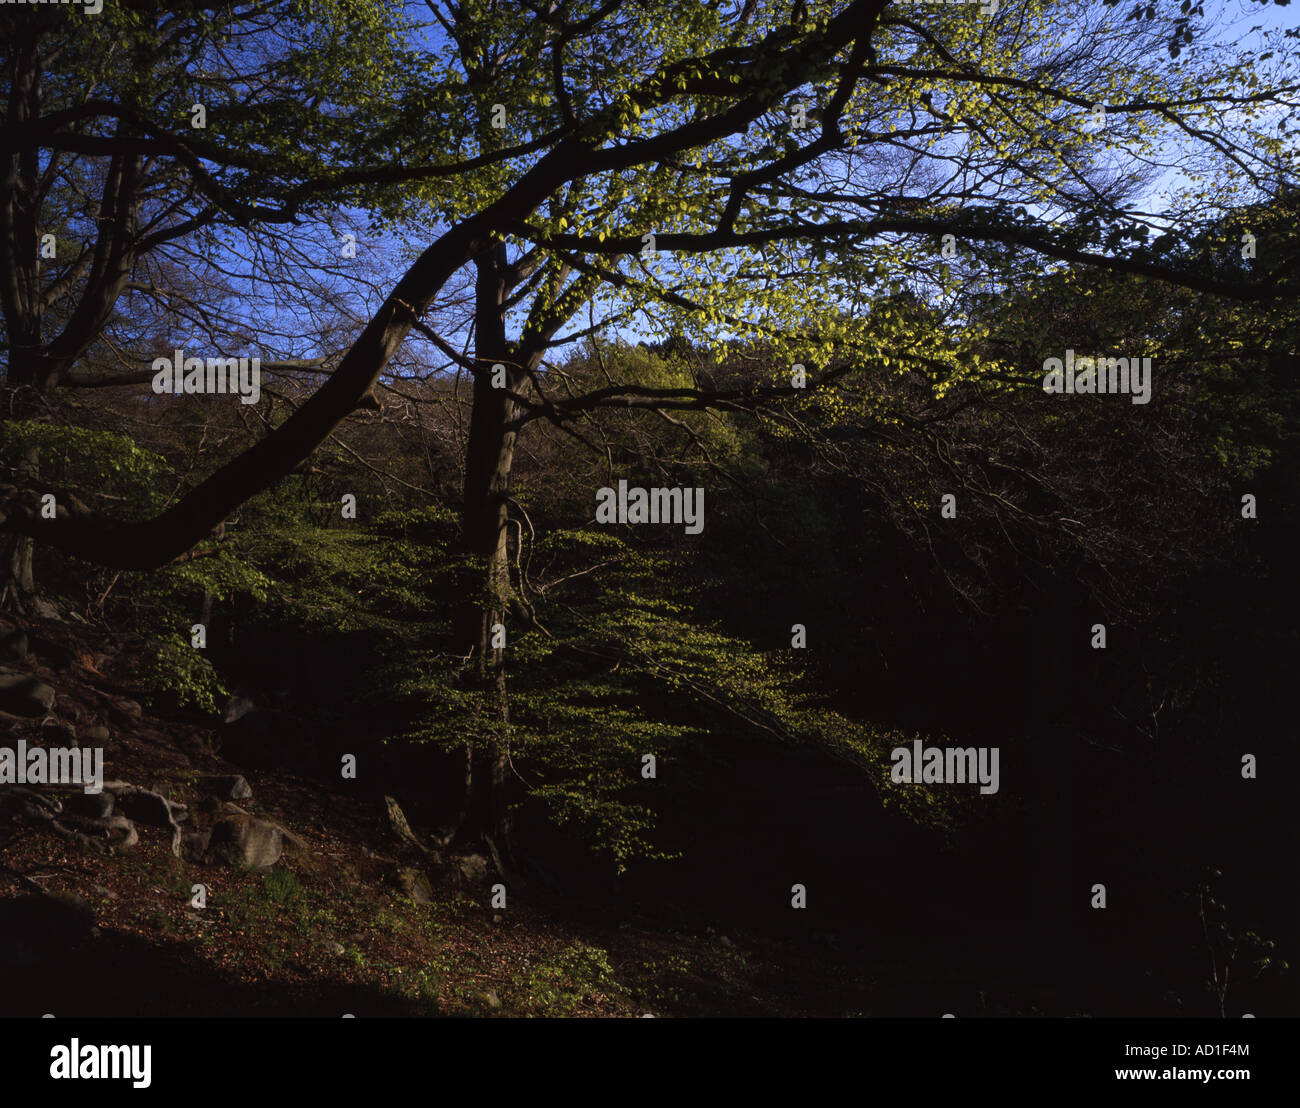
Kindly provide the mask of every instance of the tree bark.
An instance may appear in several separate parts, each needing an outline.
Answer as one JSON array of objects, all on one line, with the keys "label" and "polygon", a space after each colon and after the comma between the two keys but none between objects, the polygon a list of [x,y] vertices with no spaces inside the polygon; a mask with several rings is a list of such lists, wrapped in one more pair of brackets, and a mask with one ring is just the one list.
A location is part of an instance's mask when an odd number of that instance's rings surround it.
[{"label": "tree bark", "polygon": [[[27,615],[29,604],[36,592],[33,567],[34,541],[31,537],[17,534],[0,535],[0,608]],[[29,388],[9,390],[6,407],[14,420],[22,420],[32,414],[34,396]],[[16,466],[16,474],[27,484],[34,485],[38,476],[39,464],[39,450],[34,446],[29,446]]]},{"label": "tree bark", "polygon": [[[467,444],[460,552],[466,557],[463,596],[452,617],[458,650],[466,656],[465,678],[490,700],[493,735],[486,754],[489,772],[472,774],[473,785],[487,790],[472,807],[483,813],[485,831],[505,864],[511,865],[511,830],[507,788],[510,763],[508,689],[504,647],[496,644],[495,626],[504,628],[511,594],[507,537],[509,481],[517,432],[513,426],[518,406],[507,393],[516,389],[521,374],[512,364],[512,352],[505,338],[505,302],[509,291],[507,254],[503,244],[494,244],[476,257],[476,354],[469,435]],[[493,385],[502,381],[497,365],[505,366],[504,389]]]}]

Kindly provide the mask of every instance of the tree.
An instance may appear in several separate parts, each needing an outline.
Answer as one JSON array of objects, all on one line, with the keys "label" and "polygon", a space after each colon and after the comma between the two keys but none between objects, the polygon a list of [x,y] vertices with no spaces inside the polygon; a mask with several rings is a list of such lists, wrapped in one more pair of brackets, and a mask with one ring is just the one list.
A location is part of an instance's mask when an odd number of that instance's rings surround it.
[{"label": "tree", "polygon": [[[152,520],[115,522],[62,497],[59,519],[41,520],[31,479],[17,481],[4,507],[4,527],[107,566],[162,566],[201,539],[237,505],[297,467],[353,411],[367,403],[390,361],[414,329],[472,375],[473,404],[466,450],[462,548],[481,563],[484,585],[460,622],[462,645],[499,700],[502,735],[492,762],[498,785],[507,753],[504,657],[488,634],[514,608],[507,567],[510,474],[519,433],[539,421],[580,436],[582,420],[598,408],[746,411],[777,419],[810,404],[833,418],[837,406],[874,402],[849,384],[864,367],[916,374],[937,394],[982,368],[981,345],[991,324],[962,306],[961,276],[988,282],[1013,251],[1020,264],[1096,266],[1257,304],[1295,295],[1295,272],[1274,254],[1249,273],[1214,273],[1142,247],[1155,225],[1187,237],[1229,201],[1256,196],[1286,148],[1270,129],[1291,118],[1292,64],[1280,58],[1262,79],[1251,60],[1206,42],[1172,67],[1161,67],[1174,27],[1191,28],[1171,6],[1146,23],[1110,9],[1028,0],[979,16],[969,6],[912,7],[878,0],[833,0],[810,4],[746,3],[734,14],[653,0],[557,3],[513,14],[481,0],[446,6],[429,0],[430,25],[411,29],[404,61],[420,76],[392,97],[357,91],[356,116],[373,115],[374,132],[348,151],[345,168],[324,170],[328,142],[288,155],[272,129],[309,125],[304,89],[291,86],[281,121],[236,110],[221,143],[195,146],[136,102],[73,109],[71,119],[112,118],[112,138],[56,129],[41,136],[50,149],[98,149],[126,158],[171,152],[207,202],[249,223],[286,221],[317,197],[368,204],[390,219],[429,219],[436,234],[393,287],[320,388],[283,423]],[[692,386],[665,389],[617,381],[575,394],[544,359],[575,336],[559,332],[586,307],[590,334],[639,312],[713,343],[761,336],[779,367],[769,379],[719,390],[701,373]],[[1218,173],[1213,194],[1191,180],[1161,213],[1141,209],[1142,174],[1153,164],[1191,171],[1206,162]],[[473,267],[473,355],[461,353],[436,321],[452,309],[438,298],[465,267]],[[909,284],[922,297],[949,301],[951,327],[921,326],[899,298]],[[32,127],[12,121],[10,149],[31,141]],[[811,368],[801,389],[789,377],[795,362]],[[393,151],[403,157],[388,170],[375,163]]]},{"label": "tree", "polygon": [[[322,5],[286,0],[213,9],[206,5],[114,4],[93,15],[61,7],[5,8],[3,63],[10,84],[0,128],[6,183],[0,207],[0,313],[4,328],[6,412],[24,419],[57,404],[53,390],[140,384],[154,376],[142,348],[154,337],[140,304],[171,318],[217,349],[227,351],[252,329],[271,353],[266,318],[253,328],[227,291],[243,277],[216,259],[239,240],[299,286],[316,290],[301,253],[312,227],[328,217],[309,181],[349,169],[340,152],[354,148],[379,161],[393,154],[397,130],[375,121],[414,94],[409,53],[395,46],[402,23],[395,11],[343,0]],[[397,202],[374,173],[333,190],[330,204],[362,196],[375,208]],[[10,583],[30,592],[29,545],[9,539]],[[267,357],[266,369],[320,364]],[[32,454],[24,468],[34,478],[38,460]]]}]

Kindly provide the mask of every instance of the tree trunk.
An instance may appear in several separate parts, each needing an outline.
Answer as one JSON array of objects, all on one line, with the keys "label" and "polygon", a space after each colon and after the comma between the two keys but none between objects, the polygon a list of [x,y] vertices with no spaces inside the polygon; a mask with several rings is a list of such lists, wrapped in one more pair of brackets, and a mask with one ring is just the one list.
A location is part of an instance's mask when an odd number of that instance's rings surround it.
[{"label": "tree trunk", "polygon": [[[28,536],[8,534],[0,536],[0,607],[26,615],[36,592],[33,567],[34,539]],[[15,421],[29,418],[34,407],[32,392],[28,387],[9,390],[5,407]],[[15,468],[26,482],[34,481],[39,471],[39,450],[34,446],[29,446]]]},{"label": "tree trunk", "polygon": [[0,608],[9,609],[26,615],[28,606],[35,593],[33,566],[34,540],[24,536],[7,535],[0,544]]},{"label": "tree trunk", "polygon": [[494,365],[505,365],[508,390],[516,389],[518,372],[511,367],[511,353],[505,338],[504,306],[507,292],[505,245],[498,244],[476,258],[476,357],[465,478],[461,547],[468,560],[463,600],[453,614],[457,647],[467,658],[465,677],[490,700],[493,733],[487,756],[489,772],[472,774],[474,787],[488,790],[473,807],[482,813],[486,833],[503,862],[513,869],[507,783],[510,764],[508,691],[504,647],[500,645],[511,595],[507,538],[507,500],[516,433],[512,425],[518,408],[502,388],[493,388]]}]

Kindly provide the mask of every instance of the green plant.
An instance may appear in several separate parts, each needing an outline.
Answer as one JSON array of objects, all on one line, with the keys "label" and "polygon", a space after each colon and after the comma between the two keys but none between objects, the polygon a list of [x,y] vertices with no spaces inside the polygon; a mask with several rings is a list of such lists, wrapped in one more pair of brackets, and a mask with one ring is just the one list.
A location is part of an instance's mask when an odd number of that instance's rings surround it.
[{"label": "green plant", "polygon": [[571,1015],[585,1004],[621,994],[622,990],[604,949],[576,941],[550,959],[544,960],[511,985],[509,992],[518,1011],[532,1014]]},{"label": "green plant", "polygon": [[146,676],[151,691],[148,697],[151,703],[166,701],[179,708],[193,708],[210,716],[220,715],[222,702],[231,695],[214,668],[205,657],[180,635],[171,633],[160,643],[153,654]]}]

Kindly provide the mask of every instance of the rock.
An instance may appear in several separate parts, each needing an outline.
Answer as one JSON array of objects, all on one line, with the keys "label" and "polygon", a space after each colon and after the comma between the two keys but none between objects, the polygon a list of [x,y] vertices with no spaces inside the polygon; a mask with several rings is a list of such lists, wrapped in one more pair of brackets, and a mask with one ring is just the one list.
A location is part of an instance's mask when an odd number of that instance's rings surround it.
[{"label": "rock", "polygon": [[113,701],[110,705],[110,713],[121,724],[127,725],[138,722],[142,716],[142,707],[137,701],[127,699]]},{"label": "rock", "polygon": [[223,799],[232,800],[239,800],[250,799],[254,793],[245,778],[241,775],[208,775],[201,778],[199,783],[205,790]]},{"label": "rock", "polygon": [[[260,820],[280,833],[282,840],[282,849],[285,854],[311,861],[311,851],[307,844],[300,837],[274,821]],[[229,814],[244,816],[253,815],[234,803],[225,802],[220,805],[220,811]]]},{"label": "rock", "polygon": [[471,854],[458,859],[456,863],[457,869],[462,879],[466,884],[475,885],[483,883],[489,875],[489,862],[483,855]]},{"label": "rock", "polygon": [[398,886],[418,904],[430,904],[433,899],[432,885],[424,872],[413,867],[400,867],[397,871],[396,875]]},{"label": "rock", "polygon": [[220,818],[213,827],[208,853],[214,859],[257,869],[270,869],[279,859],[283,850],[283,835],[279,828],[246,814],[229,814]]},{"label": "rock", "polygon": [[489,991],[483,994],[483,998],[490,1008],[495,1009],[501,1008],[502,1003],[498,995],[495,991]]},{"label": "rock", "polygon": [[17,715],[30,716],[42,716],[51,711],[57,693],[53,687],[41,681],[32,674],[0,666],[0,709]]},{"label": "rock", "polygon": [[86,728],[83,733],[83,738],[87,745],[94,746],[102,746],[108,744],[110,737],[110,731],[106,726],[100,725],[93,725]]},{"label": "rock", "polygon": [[211,796],[202,796],[195,800],[192,806],[193,810],[196,814],[214,819],[224,812],[225,806],[219,798]]},{"label": "rock", "polygon": [[182,839],[182,856],[188,860],[204,862],[209,851],[212,834],[210,828],[184,835]]},{"label": "rock", "polygon": [[230,724],[257,710],[255,702],[247,696],[237,694],[230,698],[223,712],[222,723]]},{"label": "rock", "polygon": [[76,728],[69,722],[51,719],[41,724],[41,735],[44,745],[51,747],[60,747],[65,748],[78,746]]},{"label": "rock", "polygon": [[25,631],[17,627],[0,630],[0,660],[6,661],[21,662],[26,660],[29,648],[28,638]]}]

